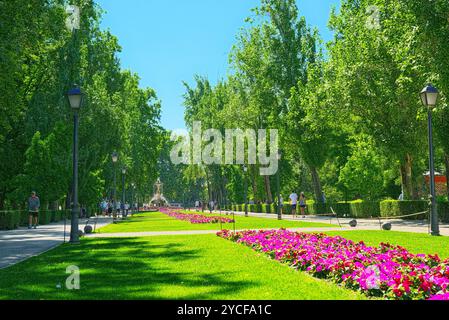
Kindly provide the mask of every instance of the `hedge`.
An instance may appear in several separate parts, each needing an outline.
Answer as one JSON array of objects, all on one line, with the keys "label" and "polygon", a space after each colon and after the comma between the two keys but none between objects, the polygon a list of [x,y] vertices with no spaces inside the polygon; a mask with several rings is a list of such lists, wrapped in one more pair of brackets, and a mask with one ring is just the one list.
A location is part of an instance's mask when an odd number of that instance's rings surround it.
[{"label": "hedge", "polygon": [[[262,204],[261,207],[261,212],[264,213],[272,213],[271,209],[272,207],[272,205],[268,204]],[[277,211],[272,212],[274,213]]]},{"label": "hedge", "polygon": [[380,215],[380,202],[360,201],[353,201],[355,202],[350,202],[350,216],[354,218],[364,218],[379,217]]},{"label": "hedge", "polygon": [[[428,210],[428,201],[408,201],[388,200],[380,202],[361,201],[343,202],[323,204],[317,204],[312,200],[307,202],[306,214],[315,215],[332,213],[331,207],[340,218],[344,216],[354,218],[389,217],[400,216],[422,212]],[[270,204],[263,204],[259,205],[255,204],[248,204],[248,211],[258,213],[276,213],[277,203]],[[438,212],[440,220],[445,223],[449,223],[449,202],[438,202]],[[244,205],[234,205],[227,205],[227,210],[244,212]],[[290,215],[292,211],[291,205],[286,202],[283,206],[283,214]],[[429,215],[422,215],[408,218],[408,219],[421,220]],[[26,224],[28,220],[28,216],[26,212],[24,218],[20,220],[20,225]],[[300,208],[297,208],[297,214],[300,214]],[[14,224],[12,221],[7,223]],[[3,225],[1,221],[0,226]],[[0,215],[0,221],[2,219]]]},{"label": "hedge", "polygon": [[329,204],[317,203],[310,201],[311,202],[307,202],[306,212],[310,215],[319,215],[331,213],[330,207],[331,205]]},{"label": "hedge", "polygon": [[20,212],[11,212],[5,211],[7,212],[0,212],[0,230],[12,230],[17,228],[20,224],[20,219],[21,217]]},{"label": "hedge", "polygon": [[437,206],[438,210],[438,215],[441,221],[445,223],[449,223],[449,202],[438,202]]},{"label": "hedge", "polygon": [[329,207],[333,207],[332,208],[337,215],[337,216],[342,217],[346,217],[351,216],[350,203],[343,202],[339,202],[337,203],[329,204]]},{"label": "hedge", "polygon": [[[27,226],[29,222],[29,215],[28,211],[8,211],[4,212],[0,212],[0,230],[12,230],[17,228],[21,226]],[[39,224],[44,225],[48,224],[52,222],[58,222],[63,220],[64,218],[65,211],[56,211],[39,211]],[[66,217],[70,220],[70,214]]]},{"label": "hedge", "polygon": [[[380,215],[383,217],[394,217],[408,215],[423,212],[429,209],[427,201],[405,201],[389,200],[385,200],[380,203]],[[424,218],[428,218],[428,214],[424,214],[424,215],[408,217],[403,219],[410,220],[421,220]]]}]

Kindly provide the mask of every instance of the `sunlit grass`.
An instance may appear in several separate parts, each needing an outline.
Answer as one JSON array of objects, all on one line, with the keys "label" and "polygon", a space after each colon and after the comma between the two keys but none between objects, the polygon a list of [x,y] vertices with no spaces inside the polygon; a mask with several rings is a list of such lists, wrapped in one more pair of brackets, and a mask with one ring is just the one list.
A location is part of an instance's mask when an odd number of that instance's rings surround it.
[{"label": "sunlit grass", "polygon": [[[216,230],[224,229],[233,230],[234,224],[230,223],[224,224],[193,224],[187,221],[181,221],[158,212],[135,215],[127,220],[118,222],[99,229],[99,232],[104,233],[133,232],[168,231],[197,230]],[[306,228],[335,227],[335,225],[320,223],[297,221],[291,221],[283,220],[279,221],[275,219],[250,217],[235,216],[235,226],[236,230],[243,229],[254,229],[277,228]],[[232,218],[232,215],[227,215],[223,214],[222,217]],[[218,216],[221,214],[213,214]]]},{"label": "sunlit grass", "polygon": [[370,246],[378,246],[381,242],[404,246],[409,251],[416,254],[437,254],[442,258],[449,258],[449,237],[436,237],[425,234],[404,232],[386,231],[334,231],[332,232],[324,232],[329,235],[339,235],[347,239],[355,241],[361,241]]},{"label": "sunlit grass", "polygon": [[[84,239],[79,246],[64,245],[44,254],[4,270],[0,270],[0,299],[200,299],[215,299],[219,300],[236,299],[248,300],[253,299],[269,300],[284,299],[364,299],[361,295],[328,282],[314,278],[305,273],[297,271],[257,253],[247,247],[230,242],[213,235],[173,236],[142,238],[104,239]],[[81,290],[70,291],[65,288],[66,268],[73,264],[80,268]],[[63,288],[56,288],[59,283]]]}]

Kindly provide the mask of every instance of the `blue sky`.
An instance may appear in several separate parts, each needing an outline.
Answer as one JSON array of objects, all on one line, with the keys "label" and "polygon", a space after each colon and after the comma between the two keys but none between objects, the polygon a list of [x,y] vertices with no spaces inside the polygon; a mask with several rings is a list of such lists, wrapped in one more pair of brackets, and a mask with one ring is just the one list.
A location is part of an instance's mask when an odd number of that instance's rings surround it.
[{"label": "blue sky", "polygon": [[[106,12],[103,17],[102,27],[110,30],[119,40],[122,50],[119,56],[123,67],[139,74],[142,87],[153,87],[162,103],[162,125],[169,130],[185,128],[183,112],[182,96],[185,90],[182,81],[191,83],[195,74],[207,76],[213,83],[227,75],[228,55],[240,28],[245,25],[244,19],[251,15],[250,9],[258,5],[261,0],[98,0],[96,1]],[[332,36],[327,27],[331,5],[339,5],[339,0],[297,0],[301,15],[306,17],[308,24],[318,28],[323,38],[328,41]]]}]

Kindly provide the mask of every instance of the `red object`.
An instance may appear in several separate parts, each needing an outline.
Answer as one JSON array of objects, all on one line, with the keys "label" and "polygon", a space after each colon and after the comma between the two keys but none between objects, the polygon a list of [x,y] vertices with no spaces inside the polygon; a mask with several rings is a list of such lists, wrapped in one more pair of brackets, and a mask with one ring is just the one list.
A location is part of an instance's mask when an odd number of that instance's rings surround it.
[{"label": "red object", "polygon": [[[435,176],[435,183],[444,183],[444,185],[447,181],[446,176],[438,175],[439,176]],[[430,181],[430,176],[426,175],[425,177],[426,183],[429,183]]]}]

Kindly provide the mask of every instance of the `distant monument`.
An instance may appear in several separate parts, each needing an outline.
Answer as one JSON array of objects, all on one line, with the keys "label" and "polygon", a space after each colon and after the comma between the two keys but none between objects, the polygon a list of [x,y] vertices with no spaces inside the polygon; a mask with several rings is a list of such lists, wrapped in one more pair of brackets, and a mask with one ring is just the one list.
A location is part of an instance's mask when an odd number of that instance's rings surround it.
[{"label": "distant monument", "polygon": [[154,185],[154,193],[153,197],[150,201],[150,205],[160,207],[167,206],[169,203],[165,197],[163,195],[163,184],[160,180],[160,178],[159,177]]}]

